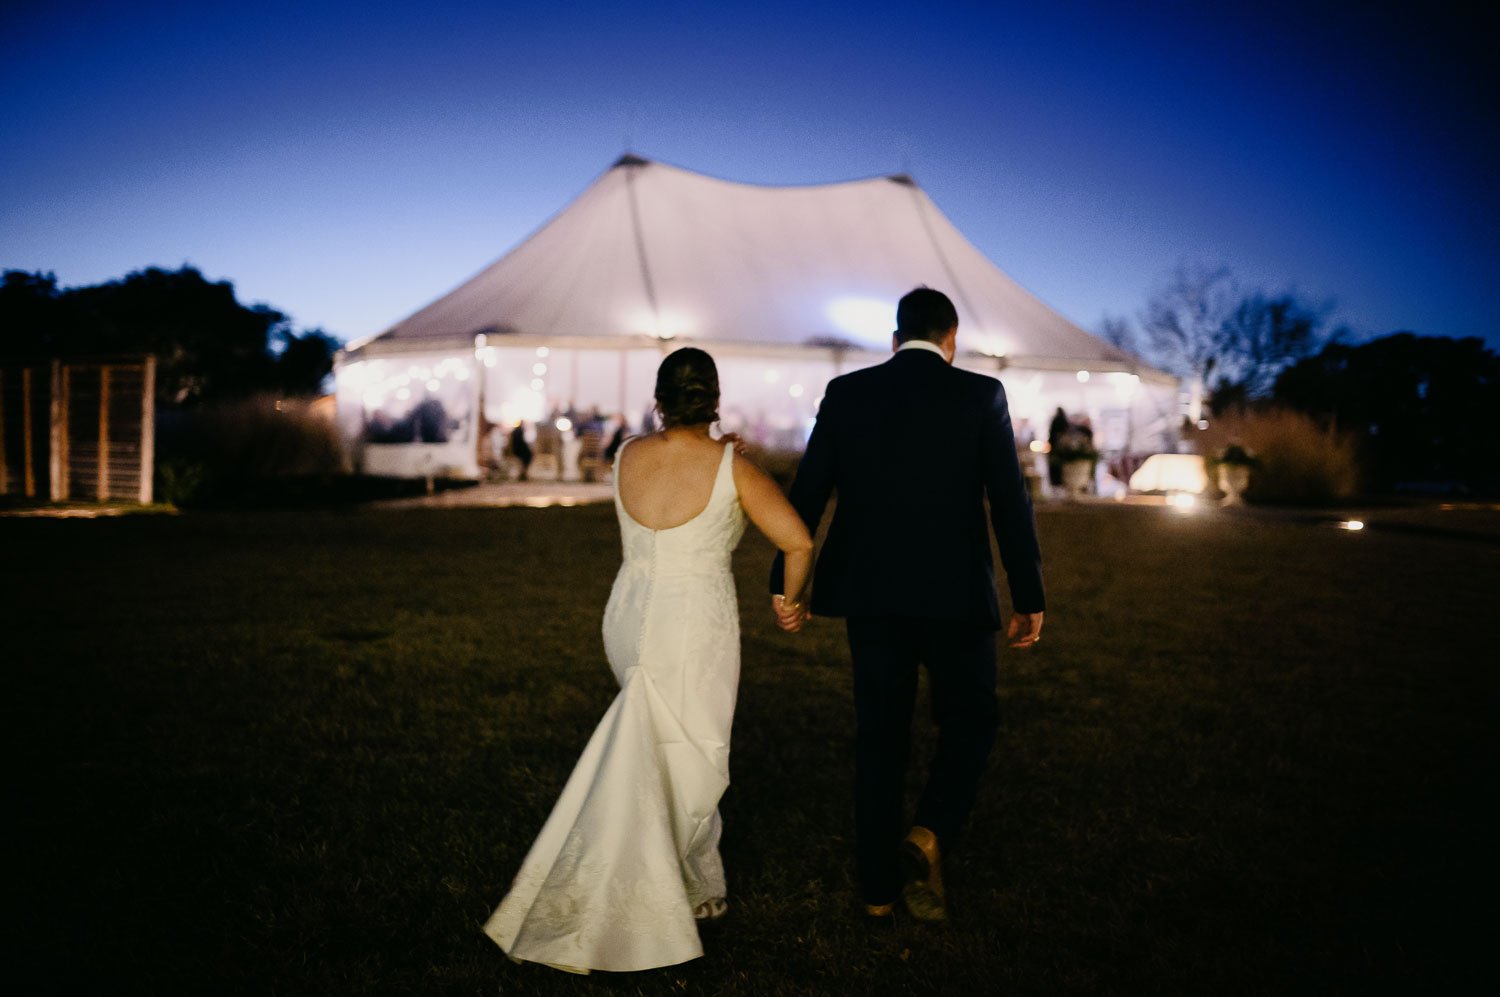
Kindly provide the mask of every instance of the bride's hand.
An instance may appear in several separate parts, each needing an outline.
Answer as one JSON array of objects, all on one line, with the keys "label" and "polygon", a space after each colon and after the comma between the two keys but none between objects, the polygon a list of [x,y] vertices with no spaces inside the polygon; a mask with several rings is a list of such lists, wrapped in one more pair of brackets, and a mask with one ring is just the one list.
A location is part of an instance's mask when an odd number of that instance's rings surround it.
[{"label": "bride's hand", "polygon": [[804,603],[786,601],[783,595],[772,596],[773,610],[777,619],[778,626],[786,632],[799,632],[804,622],[812,615]]}]

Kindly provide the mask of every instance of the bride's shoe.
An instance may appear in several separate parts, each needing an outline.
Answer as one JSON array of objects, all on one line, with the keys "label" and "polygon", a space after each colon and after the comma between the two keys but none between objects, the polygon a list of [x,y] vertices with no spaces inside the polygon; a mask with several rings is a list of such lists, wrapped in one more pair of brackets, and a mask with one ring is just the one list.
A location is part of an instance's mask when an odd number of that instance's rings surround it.
[{"label": "bride's shoe", "polygon": [[726,899],[718,896],[705,901],[694,908],[693,913],[695,920],[702,922],[710,922],[719,920],[727,914],[728,906]]}]

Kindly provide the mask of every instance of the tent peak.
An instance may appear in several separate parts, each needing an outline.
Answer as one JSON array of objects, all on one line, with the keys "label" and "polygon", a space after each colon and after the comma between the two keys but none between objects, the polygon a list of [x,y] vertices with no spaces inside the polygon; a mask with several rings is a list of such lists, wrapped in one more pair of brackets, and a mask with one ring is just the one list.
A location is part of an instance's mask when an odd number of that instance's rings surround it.
[{"label": "tent peak", "polygon": [[909,173],[879,174],[840,180],[789,183],[785,182],[760,183],[735,179],[690,168],[664,161],[646,158],[633,152],[626,152],[611,164],[605,174],[621,167],[651,166],[738,187],[760,190],[804,190],[839,187],[860,184],[869,184],[887,181],[909,187],[921,189]]}]

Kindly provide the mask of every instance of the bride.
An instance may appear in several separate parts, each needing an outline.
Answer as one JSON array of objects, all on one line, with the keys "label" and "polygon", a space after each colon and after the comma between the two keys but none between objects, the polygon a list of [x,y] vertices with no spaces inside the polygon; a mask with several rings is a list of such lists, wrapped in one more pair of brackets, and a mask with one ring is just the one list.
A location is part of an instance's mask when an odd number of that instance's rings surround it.
[{"label": "bride", "polygon": [[770,478],[708,431],[718,417],[719,379],[711,356],[693,347],[671,353],[659,367],[654,394],[664,430],[630,440],[615,455],[614,489],[624,557],[602,620],[605,654],[621,689],[597,727],[506,895],[483,929],[514,960],[540,963],[571,972],[632,971],[677,964],[703,955],[695,922],[720,918],[727,909],[725,877],[718,847],[722,826],[716,805],[728,784],[729,741],[739,673],[739,622],[730,559],[749,518],[786,556],[786,593],[802,593],[811,565],[812,540],[802,521]]}]

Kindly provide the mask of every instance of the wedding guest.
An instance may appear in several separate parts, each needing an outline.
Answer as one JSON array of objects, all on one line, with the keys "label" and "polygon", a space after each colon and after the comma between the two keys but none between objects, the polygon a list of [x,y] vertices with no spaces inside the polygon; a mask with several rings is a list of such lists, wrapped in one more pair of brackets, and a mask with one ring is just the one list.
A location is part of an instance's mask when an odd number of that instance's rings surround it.
[{"label": "wedding guest", "polygon": [[424,443],[444,443],[449,439],[450,421],[443,402],[436,398],[430,397],[423,400],[416,408],[414,415],[417,431],[417,439]]},{"label": "wedding guest", "polygon": [[619,449],[628,435],[628,427],[622,413],[618,418],[618,423],[604,451],[604,458],[607,463],[612,464],[616,453]]},{"label": "wedding guest", "polygon": [[525,421],[518,421],[510,434],[509,445],[512,454],[521,466],[519,481],[527,481],[529,476],[529,469],[533,459],[533,451],[526,438]]},{"label": "wedding guest", "polygon": [[1062,486],[1062,467],[1059,452],[1071,428],[1071,423],[1064,409],[1060,405],[1056,410],[1049,426],[1048,437],[1049,448],[1048,463],[1049,482],[1054,489]]}]

